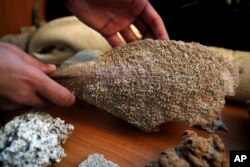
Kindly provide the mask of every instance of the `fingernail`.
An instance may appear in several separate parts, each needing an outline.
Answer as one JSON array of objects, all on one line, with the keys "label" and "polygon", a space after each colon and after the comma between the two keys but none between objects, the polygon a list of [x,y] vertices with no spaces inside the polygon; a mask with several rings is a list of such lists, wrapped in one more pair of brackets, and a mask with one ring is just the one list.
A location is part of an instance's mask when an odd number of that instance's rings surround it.
[{"label": "fingernail", "polygon": [[47,65],[50,69],[54,71],[55,69],[56,71],[56,67],[57,68],[55,64],[47,64]]}]

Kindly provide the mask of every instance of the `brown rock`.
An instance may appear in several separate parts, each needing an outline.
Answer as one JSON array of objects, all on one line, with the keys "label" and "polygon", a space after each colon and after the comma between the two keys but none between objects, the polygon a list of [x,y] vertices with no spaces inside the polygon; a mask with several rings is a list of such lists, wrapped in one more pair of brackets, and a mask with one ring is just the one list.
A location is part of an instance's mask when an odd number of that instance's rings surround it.
[{"label": "brown rock", "polygon": [[189,130],[184,133],[183,137],[183,141],[177,146],[176,147],[171,149],[167,149],[162,152],[158,161],[155,161],[148,165],[146,166],[149,167],[224,167],[226,166],[225,155],[225,148],[223,143],[221,139],[217,135],[213,134],[208,138],[204,138],[197,135],[195,132]]}]

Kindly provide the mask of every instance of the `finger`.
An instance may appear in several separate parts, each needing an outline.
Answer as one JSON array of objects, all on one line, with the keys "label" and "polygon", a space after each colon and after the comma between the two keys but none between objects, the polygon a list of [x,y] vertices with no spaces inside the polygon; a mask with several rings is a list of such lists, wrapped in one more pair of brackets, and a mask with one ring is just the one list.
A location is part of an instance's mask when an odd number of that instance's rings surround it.
[{"label": "finger", "polygon": [[38,94],[47,99],[53,103],[59,106],[68,106],[72,105],[75,101],[75,97],[70,91],[59,84],[50,78],[45,75],[41,76],[38,78],[36,79],[37,83],[35,83],[37,87],[37,90]]},{"label": "finger", "polygon": [[35,66],[45,73],[48,74],[49,74],[55,71],[56,70],[56,66],[52,64],[48,64],[48,65],[41,62],[29,55],[25,52],[17,47],[17,46],[10,44],[4,43],[6,44],[2,44],[0,45],[14,52],[21,58],[26,62],[34,66]]},{"label": "finger", "polygon": [[34,89],[30,89],[22,87],[24,89],[16,91],[14,94],[10,94],[5,97],[6,98],[0,99],[0,105],[2,104],[8,107],[14,106],[15,109],[16,107],[17,106],[26,106],[37,107],[41,108],[44,107],[48,107],[51,103],[46,99],[41,96],[34,91]]},{"label": "finger", "polygon": [[49,107],[51,104],[49,101],[38,94],[35,93],[32,97],[29,98],[29,103],[26,105],[40,108]]},{"label": "finger", "polygon": [[153,33],[154,37],[157,39],[165,40],[169,40],[169,37],[163,22],[161,18],[155,10],[150,3],[148,3],[145,8],[141,16],[145,22],[150,28],[150,29]]},{"label": "finger", "polygon": [[142,20],[138,19],[136,20],[135,20],[134,24],[141,34],[144,39],[146,38],[150,38],[154,39],[154,36],[150,29],[147,25],[148,24],[145,24]]},{"label": "finger", "polygon": [[0,110],[4,111],[8,111],[18,109],[24,108],[25,106],[24,105],[20,105],[20,104],[14,102],[7,99],[0,99]]},{"label": "finger", "polygon": [[42,71],[47,74],[49,74],[55,71],[56,70],[56,66],[53,64],[45,64],[32,57],[24,52],[23,51],[22,59],[26,62],[38,68]]},{"label": "finger", "polygon": [[138,40],[134,33],[130,27],[125,28],[124,30],[120,31],[121,36],[122,36],[127,43],[132,42]]},{"label": "finger", "polygon": [[20,109],[26,108],[28,106],[20,105],[15,104],[17,105],[11,104],[3,104],[5,105],[1,105],[0,110],[4,111],[8,111]]},{"label": "finger", "polygon": [[116,34],[106,37],[107,41],[109,42],[112,47],[119,47],[125,45],[125,44],[121,38],[121,36],[120,38],[118,34]]}]

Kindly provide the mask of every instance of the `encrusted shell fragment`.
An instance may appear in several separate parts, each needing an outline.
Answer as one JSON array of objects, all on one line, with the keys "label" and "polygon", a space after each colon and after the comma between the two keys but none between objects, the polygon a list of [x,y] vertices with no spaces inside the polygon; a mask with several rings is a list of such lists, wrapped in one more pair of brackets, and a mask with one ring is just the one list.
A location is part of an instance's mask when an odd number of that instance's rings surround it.
[{"label": "encrusted shell fragment", "polygon": [[180,41],[164,41],[147,39],[131,43],[121,48],[116,48],[111,51],[106,53],[94,60],[67,66],[59,69],[52,75],[56,80],[73,92],[80,99],[84,100],[117,116],[123,119],[144,131],[149,132],[158,130],[158,126],[164,122],[173,120],[183,122],[189,125],[200,125],[205,126],[211,124],[218,118],[225,103],[224,97],[227,95],[234,95],[238,82],[238,69],[225,58],[217,53],[210,50],[206,47],[197,43],[187,43]]},{"label": "encrusted shell fragment", "polygon": [[38,112],[28,112],[16,117],[0,129],[0,166],[7,167],[45,167],[50,165],[56,162],[60,162],[62,158],[66,156],[64,150],[61,146],[66,140],[73,130],[75,128],[69,124],[65,124],[64,121],[59,118],[52,118],[48,113]]},{"label": "encrusted shell fragment", "polygon": [[183,138],[183,140],[179,145],[174,148],[170,149],[167,149],[162,152],[158,161],[154,161],[146,166],[147,167],[225,167],[226,165],[225,154],[225,147],[223,143],[223,142],[218,135],[213,134],[208,138],[204,138],[200,136],[198,136],[195,132],[188,130],[184,133]]}]

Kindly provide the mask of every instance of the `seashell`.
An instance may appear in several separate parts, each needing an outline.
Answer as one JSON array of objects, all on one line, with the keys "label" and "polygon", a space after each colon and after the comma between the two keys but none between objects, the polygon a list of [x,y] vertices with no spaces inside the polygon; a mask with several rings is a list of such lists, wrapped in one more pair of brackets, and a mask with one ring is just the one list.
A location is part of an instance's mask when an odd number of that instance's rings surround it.
[{"label": "seashell", "polygon": [[188,43],[180,41],[165,41],[146,39],[131,43],[119,48],[114,49],[93,60],[62,67],[52,74],[53,78],[60,83],[73,92],[78,98],[109,112],[146,132],[157,131],[162,123],[170,121],[179,121],[191,126],[194,125],[200,125],[204,127],[208,127],[216,121],[225,103],[225,95],[235,95],[235,90],[238,84],[238,69],[224,57],[218,53],[210,50],[206,47],[197,43]]},{"label": "seashell", "polygon": [[239,70],[239,85],[236,90],[236,95],[234,96],[226,97],[227,99],[239,101],[244,102],[250,100],[250,74],[249,76],[250,70],[250,53],[249,51],[233,50],[224,48],[216,47],[209,47],[209,49],[211,49],[215,51],[217,51],[221,54],[228,57],[232,62],[238,66]]},{"label": "seashell", "polygon": [[101,34],[89,27],[83,23],[74,16],[67,16],[50,21],[45,24],[40,28],[36,32],[30,41],[28,52],[37,59],[42,61],[46,63],[53,63],[59,65],[63,62],[77,53],[77,52],[85,50],[98,50],[103,53],[112,49],[111,47],[104,37],[101,36]]}]

